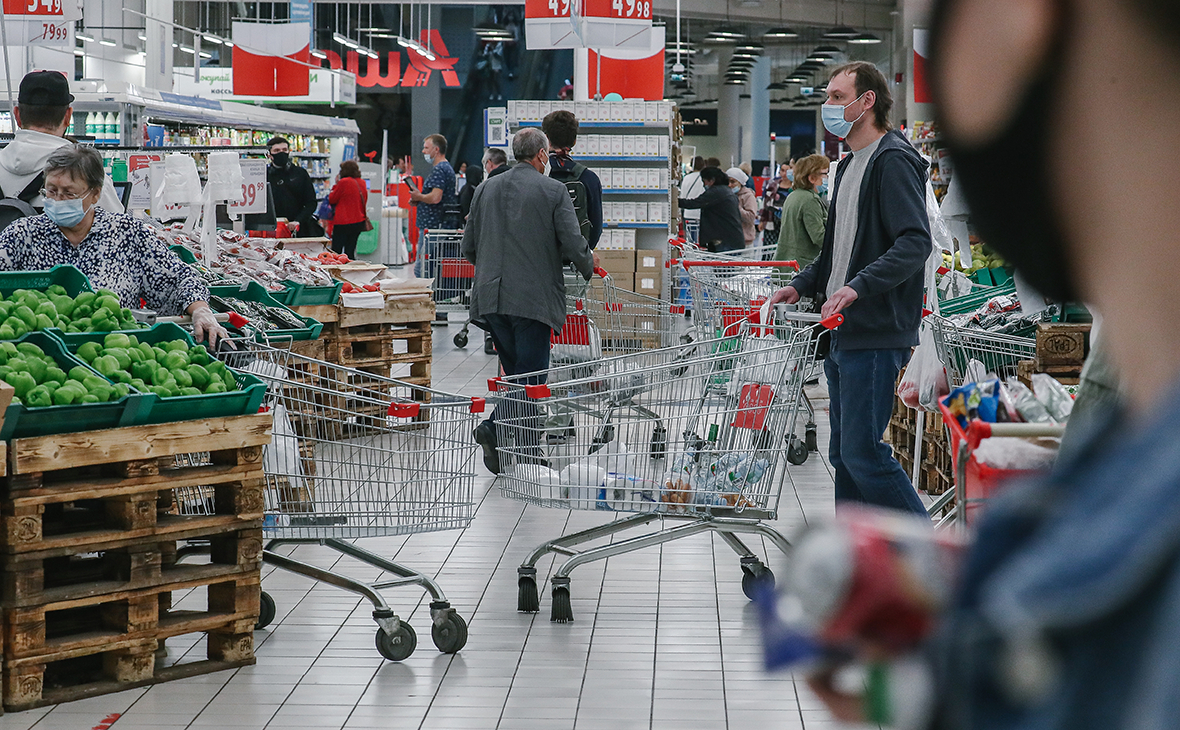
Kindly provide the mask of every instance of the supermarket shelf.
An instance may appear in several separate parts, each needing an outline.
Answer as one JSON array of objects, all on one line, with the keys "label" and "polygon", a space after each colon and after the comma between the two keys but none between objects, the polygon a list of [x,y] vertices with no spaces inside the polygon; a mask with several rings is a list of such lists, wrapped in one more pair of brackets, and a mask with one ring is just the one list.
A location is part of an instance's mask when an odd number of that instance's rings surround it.
[{"label": "supermarket shelf", "polygon": [[629,222],[622,223],[604,223],[604,227],[624,229],[668,229],[668,223]]},{"label": "supermarket shelf", "polygon": [[669,194],[669,189],[631,188],[603,188],[602,192],[605,194],[640,194],[661,195],[665,196]]},{"label": "supermarket shelf", "polygon": [[595,156],[575,155],[578,161],[611,161],[640,162],[667,162],[669,158],[666,156],[629,156],[621,155],[599,156]]},{"label": "supermarket shelf", "polygon": [[290,152],[291,156],[295,157],[312,158],[321,158],[325,159],[331,156],[327,153],[316,153],[294,152]]},{"label": "supermarket shelf", "polygon": [[[671,121],[657,122],[583,122],[580,121],[578,125],[579,129],[596,128],[668,128]],[[513,123],[513,126],[520,127],[534,127],[538,128],[542,126],[542,122],[530,122],[521,121]]]}]

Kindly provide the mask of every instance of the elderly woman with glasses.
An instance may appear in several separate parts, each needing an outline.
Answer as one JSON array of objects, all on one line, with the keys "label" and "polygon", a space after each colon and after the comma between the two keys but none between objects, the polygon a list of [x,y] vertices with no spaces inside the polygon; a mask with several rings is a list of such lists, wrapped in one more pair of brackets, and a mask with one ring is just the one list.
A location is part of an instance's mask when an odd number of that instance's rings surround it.
[{"label": "elderly woman with glasses", "polygon": [[86,274],[94,287],[115,291],[123,307],[138,308],[144,300],[148,308],[164,316],[191,314],[197,342],[208,339],[211,347],[228,334],[217,322],[208,303],[208,288],[193,269],[183,263],[147,225],[127,214],[107,211],[98,205],[105,179],[101,156],[93,149],[75,144],[60,148],[46,159],[43,197],[45,202],[43,215],[19,219],[0,232],[0,270],[44,270],[60,264],[71,264]]}]

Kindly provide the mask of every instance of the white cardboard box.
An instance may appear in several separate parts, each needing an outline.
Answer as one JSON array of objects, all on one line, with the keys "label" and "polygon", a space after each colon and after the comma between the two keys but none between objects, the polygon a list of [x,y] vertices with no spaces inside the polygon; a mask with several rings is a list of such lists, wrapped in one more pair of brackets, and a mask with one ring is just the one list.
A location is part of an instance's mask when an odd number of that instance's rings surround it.
[{"label": "white cardboard box", "polygon": [[636,174],[637,170],[634,168],[623,168],[624,178],[624,183],[622,187],[629,189],[634,189],[637,187]]},{"label": "white cardboard box", "polygon": [[644,105],[644,121],[647,123],[653,123],[657,121],[658,113],[658,104],[655,102],[646,102]]},{"label": "white cardboard box", "polygon": [[[647,180],[646,187],[649,189],[661,189],[665,186],[661,186],[661,170],[658,168],[650,168],[646,170],[646,176]],[[666,175],[667,170],[663,170]]]},{"label": "white cardboard box", "polygon": [[621,247],[627,250],[636,250],[636,230],[632,229],[625,229],[618,232],[623,233],[623,237]]},{"label": "white cardboard box", "polygon": [[598,135],[587,135],[587,136],[580,138],[580,142],[585,143],[584,154],[588,156],[600,156],[600,143],[601,137]]},{"label": "white cardboard box", "polygon": [[624,135],[610,135],[610,155],[622,157],[624,154]]},{"label": "white cardboard box", "polygon": [[636,135],[623,135],[623,148],[622,152],[625,157],[634,157],[636,154]]},{"label": "white cardboard box", "polygon": [[623,168],[612,168],[610,172],[611,176],[611,183],[610,187],[614,189],[620,189],[625,187],[625,176]]},{"label": "white cardboard box", "polygon": [[632,223],[637,221],[636,203],[632,202],[627,202],[622,204],[623,206],[623,222]]},{"label": "white cardboard box", "polygon": [[666,168],[661,168],[658,170],[659,178],[659,182],[658,189],[668,189],[670,181],[670,171]]},{"label": "white cardboard box", "polygon": [[666,157],[670,154],[670,138],[665,136],[660,136],[657,138],[659,141],[659,156]]}]

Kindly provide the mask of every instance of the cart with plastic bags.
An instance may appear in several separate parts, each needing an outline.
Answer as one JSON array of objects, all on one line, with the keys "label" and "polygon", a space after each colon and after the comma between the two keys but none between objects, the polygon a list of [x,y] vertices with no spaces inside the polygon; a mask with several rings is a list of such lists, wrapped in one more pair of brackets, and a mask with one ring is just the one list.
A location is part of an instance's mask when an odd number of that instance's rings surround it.
[{"label": "cart with plastic bags", "polygon": [[[536,563],[551,551],[569,557],[552,576],[552,621],[572,621],[570,574],[579,565],[705,532],[716,532],[740,556],[744,591],[751,596],[757,583],[773,581],[773,575],[737,535],[760,534],[785,551],[789,543],[764,521],[776,518],[787,458],[802,409],[804,376],[815,357],[820,333],[841,323],[839,314],[821,322],[818,316],[782,312],[773,324],[746,323],[725,336],[692,344],[605,358],[597,362],[554,367],[543,373],[493,379],[488,386],[501,403],[495,424],[501,470],[498,482],[505,497],[555,509],[608,511],[629,514],[613,522],[543,543],[531,552],[518,569],[518,610],[539,611]],[[546,443],[544,428],[545,412],[555,409],[572,414],[571,437],[560,444]],[[652,524],[661,523],[656,530],[587,548],[579,547]]]},{"label": "cart with plastic bags", "polygon": [[[229,366],[258,375],[268,386],[264,407],[274,415],[273,438],[263,452],[265,563],[362,596],[372,602],[378,653],[393,662],[408,658],[417,645],[416,631],[389,606],[382,593],[388,589],[416,586],[430,593],[431,636],[437,648],[446,654],[461,650],[467,641],[467,626],[432,577],[359,546],[355,540],[466,528],[474,514],[475,445],[470,437],[485,399],[451,394],[298,355],[285,348],[238,340],[238,349],[218,355]],[[283,545],[318,544],[392,575],[370,583],[304,562],[278,551]],[[199,487],[176,495],[182,513],[201,513],[216,496],[214,487]],[[275,601],[264,590],[258,629],[266,626],[276,617]],[[208,551],[208,546],[189,545],[184,552]]]}]

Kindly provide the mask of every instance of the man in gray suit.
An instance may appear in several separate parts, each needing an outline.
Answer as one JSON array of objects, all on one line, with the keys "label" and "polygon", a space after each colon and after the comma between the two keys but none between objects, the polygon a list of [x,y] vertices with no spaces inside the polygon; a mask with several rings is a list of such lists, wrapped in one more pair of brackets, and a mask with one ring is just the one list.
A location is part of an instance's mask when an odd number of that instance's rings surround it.
[{"label": "man in gray suit", "polygon": [[[567,313],[562,260],[571,261],[588,280],[599,262],[580,230],[575,210],[564,184],[548,176],[549,144],[543,132],[529,127],[515,134],[511,147],[518,164],[503,174],[490,178],[476,189],[462,243],[462,255],[476,267],[470,302],[470,318],[490,331],[505,375],[545,371],[549,365],[550,336],[563,327]],[[526,429],[514,429],[515,447],[540,462],[538,445],[540,421],[535,405],[501,403],[473,435],[483,449],[485,465],[496,475],[501,471],[496,446],[504,430],[494,426],[499,415]],[[528,384],[544,383],[544,373],[529,379]]]}]

